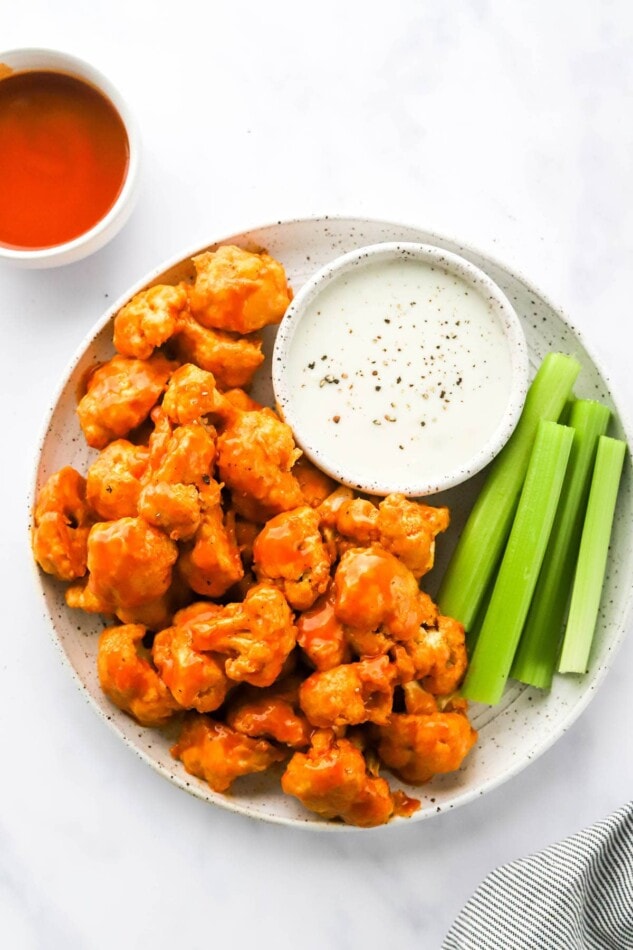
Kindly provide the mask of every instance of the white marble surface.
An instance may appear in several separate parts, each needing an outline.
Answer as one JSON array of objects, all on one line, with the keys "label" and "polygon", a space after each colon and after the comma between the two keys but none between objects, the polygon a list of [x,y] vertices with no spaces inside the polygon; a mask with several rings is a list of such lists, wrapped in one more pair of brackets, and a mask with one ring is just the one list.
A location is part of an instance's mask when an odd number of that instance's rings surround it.
[{"label": "white marble surface", "polygon": [[4,47],[55,46],[89,59],[127,94],[141,124],[145,147],[142,194],[132,221],[110,246],[85,262],[47,273],[0,269],[0,318],[3,334],[1,387],[4,425],[0,484],[4,501],[0,555],[5,608],[0,663],[0,732],[4,757],[0,785],[0,943],[9,950],[90,950],[218,946],[354,950],[358,947],[438,948],[454,916],[483,876],[494,866],[552,842],[601,817],[631,797],[633,761],[627,751],[633,720],[628,673],[633,662],[633,637],[625,642],[614,668],[587,711],[559,743],[518,777],[465,809],[414,825],[349,836],[310,834],[252,822],[189,798],[155,774],[118,741],[90,709],[61,665],[42,619],[26,539],[26,498],[39,426],[66,361],[108,302],[151,267],[180,250],[244,227],[317,212],[387,217],[459,236],[522,270],[567,311],[607,367],[624,410],[633,409],[633,382],[630,370],[633,233],[633,18],[629,0],[532,4],[515,0],[471,0],[446,4],[421,0],[239,3],[96,0],[88,6],[73,0],[26,0],[0,8],[0,42]]}]

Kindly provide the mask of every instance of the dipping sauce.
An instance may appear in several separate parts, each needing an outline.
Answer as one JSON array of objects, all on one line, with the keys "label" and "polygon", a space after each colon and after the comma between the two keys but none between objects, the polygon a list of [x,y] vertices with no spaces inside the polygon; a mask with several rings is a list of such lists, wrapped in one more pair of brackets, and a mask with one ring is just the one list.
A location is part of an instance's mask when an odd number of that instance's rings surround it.
[{"label": "dipping sauce", "polygon": [[[427,494],[460,482],[490,461],[516,386],[517,366],[499,304],[486,286],[432,260],[401,254],[395,258],[367,257],[325,281],[298,316],[282,357],[276,348],[275,387],[280,408],[306,455],[343,483],[382,495],[394,490],[417,495],[414,486],[424,485]],[[519,360],[527,383],[527,350]],[[479,468],[469,470],[479,452]],[[519,348],[526,345],[520,332]]]},{"label": "dipping sauce", "polygon": [[110,101],[94,87],[72,76],[51,71],[36,70],[9,75],[0,80],[0,245],[18,249],[33,249],[51,247],[67,242],[91,229],[104,217],[116,201],[125,180],[129,159],[129,143],[123,121]]}]

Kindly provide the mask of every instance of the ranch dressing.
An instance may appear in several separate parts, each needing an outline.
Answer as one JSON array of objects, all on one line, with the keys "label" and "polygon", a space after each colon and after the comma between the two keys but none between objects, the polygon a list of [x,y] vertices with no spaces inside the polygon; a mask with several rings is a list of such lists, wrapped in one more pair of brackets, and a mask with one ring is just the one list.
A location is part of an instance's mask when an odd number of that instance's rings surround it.
[{"label": "ranch dressing", "polygon": [[345,484],[382,494],[396,489],[412,495],[407,486],[428,485],[428,494],[446,485],[447,472],[454,475],[452,484],[462,481],[473,458],[495,435],[507,410],[512,386],[512,359],[503,324],[485,288],[435,262],[404,256],[394,259],[369,258],[356,267],[339,272],[309,303],[295,326],[284,366],[290,423],[303,450],[318,465],[327,460],[327,469]]}]

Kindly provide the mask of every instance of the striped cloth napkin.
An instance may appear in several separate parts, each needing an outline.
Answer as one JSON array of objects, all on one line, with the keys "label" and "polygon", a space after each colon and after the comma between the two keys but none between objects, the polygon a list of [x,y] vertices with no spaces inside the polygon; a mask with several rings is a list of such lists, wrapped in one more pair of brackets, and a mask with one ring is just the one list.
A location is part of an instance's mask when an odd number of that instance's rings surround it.
[{"label": "striped cloth napkin", "polygon": [[487,876],[461,911],[445,939],[441,950],[633,950],[633,801],[595,825],[533,855],[498,868]]}]

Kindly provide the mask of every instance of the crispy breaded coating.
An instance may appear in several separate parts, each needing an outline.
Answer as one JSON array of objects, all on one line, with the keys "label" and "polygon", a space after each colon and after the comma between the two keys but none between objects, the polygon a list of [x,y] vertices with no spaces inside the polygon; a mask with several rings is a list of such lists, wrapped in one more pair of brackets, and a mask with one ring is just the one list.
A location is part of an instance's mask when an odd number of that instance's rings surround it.
[{"label": "crispy breaded coating", "polygon": [[249,590],[243,602],[229,604],[223,608],[221,613],[206,620],[198,620],[193,624],[194,636],[193,642],[196,649],[224,654],[227,658],[225,669],[228,677],[237,682],[246,682],[259,687],[270,686],[280,674],[296,642],[296,632],[293,615],[283,595],[278,589],[266,584],[258,584]]},{"label": "crispy breaded coating", "polygon": [[174,427],[161,406],[156,408],[151,414],[155,427],[149,441],[150,460],[147,479],[155,483],[181,484],[201,486],[212,476],[216,452],[216,432],[213,426],[207,425],[198,421]]},{"label": "crispy breaded coating", "polygon": [[285,792],[298,798],[305,807],[325,818],[341,818],[344,822],[362,827],[372,827],[386,823],[394,812],[394,802],[387,782],[383,779],[369,775],[363,754],[352,742],[344,738],[336,739],[331,729],[313,733],[311,748],[306,752],[296,752],[291,759],[282,777],[282,787]]},{"label": "crispy breaded coating", "polygon": [[94,371],[88,382],[87,391],[77,406],[77,412],[82,430],[89,446],[101,449],[114,439],[123,437],[144,422],[164,390],[168,379],[177,365],[157,353],[146,361],[117,355]]},{"label": "crispy breaded coating", "polygon": [[377,521],[380,543],[406,565],[418,580],[434,566],[435,538],[438,533],[447,529],[449,522],[449,512],[447,507],[434,507],[412,501],[400,494],[390,494],[379,504]]},{"label": "crispy breaded coating", "polygon": [[265,358],[262,349],[262,340],[256,335],[243,336],[203,326],[191,314],[182,314],[173,343],[177,357],[184,363],[192,363],[214,375],[219,386],[226,388],[248,386]]},{"label": "crispy breaded coating", "polygon": [[313,666],[321,672],[351,661],[351,652],[345,627],[337,617],[334,608],[335,592],[332,584],[327,593],[320,597],[311,608],[301,613],[297,618],[297,642]]},{"label": "crispy breaded coating", "polygon": [[34,525],[32,533],[32,545],[35,559],[44,571],[64,581],[74,580],[85,575],[87,564],[87,546],[88,536],[93,520],[86,498],[86,481],[73,467],[65,466],[48,478],[38,493],[34,515]]},{"label": "crispy breaded coating", "polygon": [[142,486],[142,480],[149,462],[149,451],[147,447],[135,445],[125,439],[117,439],[106,446],[88,469],[86,481],[86,498],[91,507],[101,521],[112,521],[124,517],[134,517],[137,513],[138,501]]},{"label": "crispy breaded coating", "polygon": [[319,516],[311,507],[304,506],[280,514],[270,519],[255,539],[253,547],[253,569],[259,581],[269,581],[282,590],[291,606],[296,610],[305,610],[312,606],[319,595],[326,590],[330,580],[330,560],[319,531]]},{"label": "crispy breaded coating", "polygon": [[127,624],[106,629],[100,636],[97,662],[99,679],[102,690],[115,705],[145,726],[162,726],[181,708],[151,664],[149,651],[143,647],[142,641],[147,629],[141,624]]},{"label": "crispy breaded coating", "polygon": [[437,774],[451,772],[458,769],[477,739],[477,734],[470,724],[464,710],[440,711],[426,705],[424,712],[418,712],[420,700],[416,694],[421,691],[417,683],[412,683],[404,686],[406,707],[416,711],[393,714],[389,723],[376,729],[379,737],[378,753],[382,762],[404,781],[414,785],[424,784]]},{"label": "crispy breaded coating", "polygon": [[145,360],[149,358],[155,349],[169,340],[176,330],[180,315],[187,305],[187,293],[184,286],[156,285],[137,294],[115,315],[113,341],[116,350],[122,355]]},{"label": "crispy breaded coating", "polygon": [[195,486],[179,483],[158,482],[146,485],[140,494],[138,502],[138,514],[148,523],[161,530],[173,541],[187,541],[194,537],[200,525],[202,517],[199,493]]},{"label": "crispy breaded coating", "polygon": [[244,570],[236,538],[234,513],[230,511],[224,512],[222,505],[220,486],[217,482],[211,481],[199,491],[201,510],[200,524],[190,543],[183,547],[178,563],[180,575],[196,594],[211,597],[220,597],[244,576]]},{"label": "crispy breaded coating", "polygon": [[[232,490],[236,510],[249,520],[258,521],[258,514],[265,513],[264,518],[301,506],[304,500],[299,483],[291,472],[292,466],[300,454],[295,444],[290,428],[270,410],[238,413],[236,417],[219,436],[217,445],[218,453],[217,465],[221,480]],[[256,510],[240,508],[241,496],[253,502]]]},{"label": "crispy breaded coating", "polygon": [[397,672],[387,656],[380,656],[353,663],[338,666],[322,672],[315,672],[302,683],[299,693],[301,707],[309,722],[316,727],[335,727],[357,725],[366,722],[384,724],[389,721],[393,703],[393,694]]},{"label": "crispy breaded coating", "polygon": [[434,626],[422,626],[414,637],[398,646],[399,656],[396,660],[400,673],[400,681],[418,680],[429,693],[440,696],[451,694],[458,688],[466,671],[468,661],[465,640],[464,626],[453,618],[439,615]]},{"label": "crispy breaded coating", "polygon": [[193,314],[203,326],[247,334],[280,321],[291,299],[291,295],[282,265],[264,252],[256,254],[231,245],[223,245],[213,252],[205,252],[193,258],[197,274],[195,283],[190,291],[190,307]]},{"label": "crispy breaded coating", "polygon": [[170,627],[159,632],[155,637],[152,649],[152,657],[162,679],[180,705],[187,709],[194,709],[202,713],[214,711],[223,703],[232,684],[224,673],[224,658],[218,655],[196,650],[193,645],[193,633],[189,626],[185,624]]},{"label": "crispy breaded coating", "polygon": [[209,415],[225,417],[228,412],[232,417],[234,410],[217,389],[214,375],[192,364],[188,363],[177,369],[172,375],[162,403],[162,408],[172,423],[182,425],[197,421]]},{"label": "crispy breaded coating", "polygon": [[90,591],[105,604],[111,604],[113,609],[124,607],[137,607],[155,600],[167,592],[172,581],[172,567],[178,555],[177,545],[162,532],[138,517],[134,518],[127,517],[114,521],[94,524],[88,538],[88,569],[90,573],[88,584]]},{"label": "crispy breaded coating", "polygon": [[317,509],[336,488],[336,483],[328,476],[310,462],[305,455],[301,455],[292,466],[292,474],[297,480],[306,504]]},{"label": "crispy breaded coating", "polygon": [[178,741],[171,749],[172,755],[182,761],[187,772],[206,781],[215,792],[225,792],[239,776],[265,771],[276,762],[284,761],[285,754],[263,739],[252,739],[209,717],[193,713],[186,718]]},{"label": "crispy breaded coating", "polygon": [[372,545],[366,548],[354,548],[346,552],[341,559],[334,576],[335,594],[335,611],[338,618],[345,624],[363,631],[374,631],[383,630],[395,639],[405,640],[415,636],[422,621],[424,610],[416,580],[409,570],[394,556],[378,545]]},{"label": "crispy breaded coating", "polygon": [[278,681],[271,687],[262,689],[247,686],[241,688],[236,698],[232,700],[226,713],[226,722],[230,727],[243,734],[255,738],[267,738],[294,748],[303,748],[309,745],[312,729],[299,707],[298,695],[299,679],[292,676]]}]

